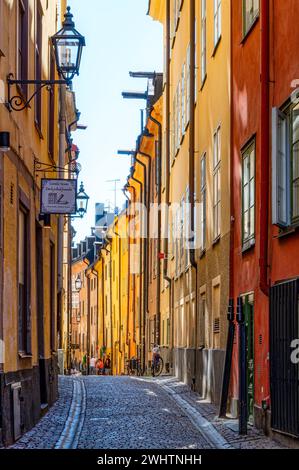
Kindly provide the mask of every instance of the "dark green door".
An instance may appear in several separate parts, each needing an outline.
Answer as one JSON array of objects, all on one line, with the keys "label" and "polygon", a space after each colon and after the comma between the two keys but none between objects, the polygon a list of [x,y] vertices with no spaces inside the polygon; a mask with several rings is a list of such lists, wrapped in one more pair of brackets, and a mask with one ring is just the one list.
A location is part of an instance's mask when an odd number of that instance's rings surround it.
[{"label": "dark green door", "polygon": [[245,295],[244,302],[245,323],[246,327],[246,334],[247,342],[246,340],[247,349],[246,347],[247,371],[247,393],[248,415],[248,422],[252,425],[254,420],[253,416],[254,408],[254,303],[253,294]]}]

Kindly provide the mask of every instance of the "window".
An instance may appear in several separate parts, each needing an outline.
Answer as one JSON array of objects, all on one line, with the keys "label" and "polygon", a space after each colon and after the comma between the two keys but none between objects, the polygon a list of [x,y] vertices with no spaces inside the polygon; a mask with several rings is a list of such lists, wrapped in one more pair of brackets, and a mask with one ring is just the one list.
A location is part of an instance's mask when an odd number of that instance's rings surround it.
[{"label": "window", "polygon": [[201,5],[201,81],[203,85],[203,83],[206,77],[207,70],[206,67],[207,66],[206,61],[206,33],[207,35],[206,26],[206,0],[202,0]]},{"label": "window", "polygon": [[242,153],[242,227],[242,243],[244,249],[248,248],[254,244],[255,232],[255,141],[252,141],[245,149]]},{"label": "window", "polygon": [[200,182],[201,204],[201,217],[200,224],[201,228],[200,241],[201,239],[200,247],[202,251],[204,251],[206,247],[206,212],[207,214],[206,207],[207,203],[206,186],[206,154],[204,154],[201,160],[201,178]]},{"label": "window", "polygon": [[243,34],[246,35],[257,18],[259,14],[259,0],[243,0]]},{"label": "window", "polygon": [[[42,15],[41,8],[39,4],[37,4],[36,11],[36,21],[35,44],[35,80],[42,80]],[[35,120],[38,127],[39,131],[41,131],[41,112],[42,114],[41,105],[41,94],[42,93],[38,92],[35,98]],[[35,88],[38,89],[38,84]]]},{"label": "window", "polygon": [[181,119],[181,102],[180,104],[181,98],[180,99],[181,90],[181,86],[179,81],[177,88],[176,101],[176,108],[177,114],[176,123],[177,121],[176,129],[177,133],[176,140],[176,151],[179,149],[180,145],[182,132]]},{"label": "window", "polygon": [[221,0],[214,0],[214,46],[216,47],[220,39],[221,35]]},{"label": "window", "polygon": [[[19,80],[28,80],[28,0],[19,0],[18,5],[18,12],[17,35],[18,52],[17,59],[17,76]],[[27,85],[20,85],[21,92],[26,96],[27,94]]]},{"label": "window", "polygon": [[272,205],[273,223],[283,227],[287,227],[298,223],[299,219],[299,103],[298,100],[286,106],[280,110],[273,108],[273,122],[272,137],[273,141],[272,156]]},{"label": "window", "polygon": [[214,240],[218,239],[220,235],[221,213],[221,151],[220,126],[214,134],[213,145],[213,236]]},{"label": "window", "polygon": [[31,352],[31,330],[30,307],[30,285],[29,281],[30,277],[30,263],[28,238],[29,234],[29,214],[23,206],[20,206],[18,220],[18,308],[19,314],[18,331],[19,343],[18,348],[20,352],[30,354]]}]

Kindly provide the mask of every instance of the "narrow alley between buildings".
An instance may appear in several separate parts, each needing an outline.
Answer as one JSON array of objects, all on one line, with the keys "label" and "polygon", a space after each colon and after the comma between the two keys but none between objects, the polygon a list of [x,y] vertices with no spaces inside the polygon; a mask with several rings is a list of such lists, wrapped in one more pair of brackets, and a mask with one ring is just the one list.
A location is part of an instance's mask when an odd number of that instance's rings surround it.
[{"label": "narrow alley between buildings", "polygon": [[165,376],[158,379],[121,376],[117,377],[107,376],[66,376],[60,377],[59,388],[60,398],[44,418],[11,448],[18,449],[190,449],[255,449],[284,448],[253,428],[249,430],[248,436],[238,436],[238,425],[234,422],[214,418],[215,410],[213,405],[200,401],[199,396],[191,391],[187,386],[173,378]]}]

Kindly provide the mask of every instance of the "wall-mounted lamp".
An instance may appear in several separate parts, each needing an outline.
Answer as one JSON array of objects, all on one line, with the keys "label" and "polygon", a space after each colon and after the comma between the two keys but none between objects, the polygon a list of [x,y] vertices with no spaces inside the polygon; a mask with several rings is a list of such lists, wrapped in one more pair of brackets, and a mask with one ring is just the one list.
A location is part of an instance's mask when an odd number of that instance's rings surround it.
[{"label": "wall-mounted lamp", "polygon": [[0,132],[0,151],[2,152],[6,152],[10,150],[10,133],[8,132]]}]

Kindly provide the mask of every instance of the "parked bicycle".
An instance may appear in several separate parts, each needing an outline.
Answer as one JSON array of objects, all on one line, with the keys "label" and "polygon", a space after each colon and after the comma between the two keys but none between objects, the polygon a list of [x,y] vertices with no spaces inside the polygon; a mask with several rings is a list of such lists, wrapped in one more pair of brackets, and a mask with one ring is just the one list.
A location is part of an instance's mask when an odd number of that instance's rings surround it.
[{"label": "parked bicycle", "polygon": [[153,348],[152,351],[153,354],[152,359],[152,376],[154,377],[158,377],[162,372],[164,365],[163,359],[162,358],[160,354],[160,349],[159,345],[155,343]]}]

